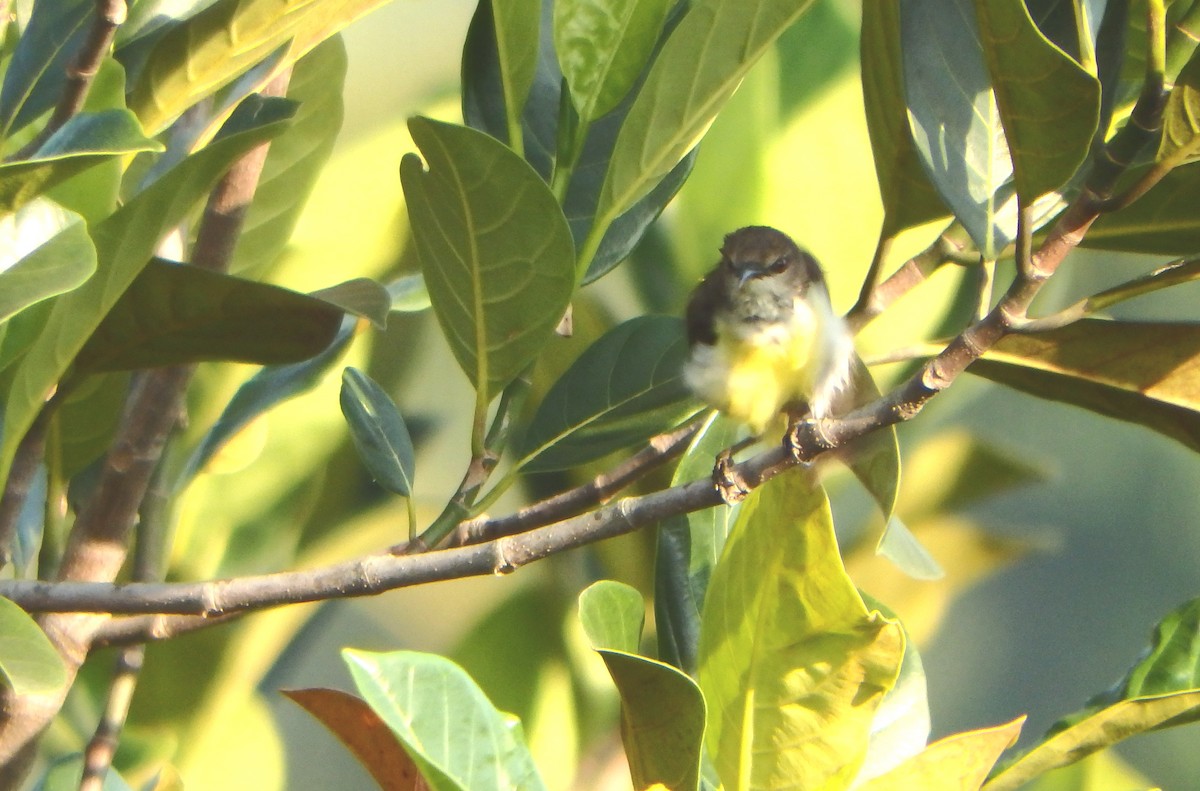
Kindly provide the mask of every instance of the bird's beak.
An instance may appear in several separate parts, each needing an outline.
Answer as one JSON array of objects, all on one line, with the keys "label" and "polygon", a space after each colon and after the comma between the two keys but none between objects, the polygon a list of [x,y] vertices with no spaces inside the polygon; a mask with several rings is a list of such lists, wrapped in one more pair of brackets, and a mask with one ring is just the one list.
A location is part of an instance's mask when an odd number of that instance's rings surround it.
[{"label": "bird's beak", "polygon": [[738,279],[738,287],[740,288],[744,286],[746,282],[755,278],[763,274],[759,270],[752,268],[748,268],[743,270]]}]

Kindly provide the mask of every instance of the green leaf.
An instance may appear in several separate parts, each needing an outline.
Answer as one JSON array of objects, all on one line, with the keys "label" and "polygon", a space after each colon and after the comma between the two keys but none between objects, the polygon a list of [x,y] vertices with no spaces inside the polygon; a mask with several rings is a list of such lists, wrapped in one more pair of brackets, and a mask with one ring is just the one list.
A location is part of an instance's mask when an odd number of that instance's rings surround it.
[{"label": "green leaf", "polygon": [[569,229],[549,188],[523,160],[495,139],[474,130],[417,117],[409,121],[410,130],[430,169],[424,170],[418,157],[407,154],[401,164],[401,175],[413,231],[434,310],[458,362],[477,391],[478,401],[486,405],[534,359],[554,332],[574,291],[574,254]]},{"label": "green leaf", "polygon": [[703,134],[752,65],[771,46],[780,33],[808,8],[812,0],[712,0],[692,5],[659,52],[621,128],[600,195],[596,215],[610,222],[646,195],[672,171]]},{"label": "green leaf", "polygon": [[207,432],[189,457],[175,484],[175,491],[181,490],[194,477],[225,443],[256,418],[280,403],[315,387],[322,377],[343,354],[353,337],[357,321],[351,317],[345,317],[333,341],[324,352],[306,361],[289,365],[265,367],[240,386],[215,423]]},{"label": "green leaf", "polygon": [[1031,18],[1023,0],[975,0],[984,59],[992,77],[992,84],[1011,158],[1017,195],[1025,206],[1044,194],[1058,189],[1068,182],[1086,158],[1100,118],[1100,82],[1043,35]]},{"label": "green leaf", "polygon": [[26,612],[8,599],[0,598],[0,675],[6,685],[18,695],[34,695],[51,694],[62,688],[69,680],[61,658],[42,630]]},{"label": "green leaf", "polygon": [[632,88],[649,59],[660,34],[672,4],[664,0],[571,0],[554,4],[554,43],[560,67],[570,89],[572,102],[583,126],[612,110]]},{"label": "green leaf", "polygon": [[160,132],[185,110],[222,87],[265,58],[282,45],[289,47],[279,67],[294,62],[354,20],[383,4],[384,0],[219,0],[181,24],[174,25],[156,41],[130,90],[129,105],[151,135]]},{"label": "green leaf", "polygon": [[591,461],[660,433],[697,411],[697,403],[682,380],[682,368],[688,353],[681,320],[673,317],[641,316],[620,324],[587,348],[545,395],[518,449],[525,471],[538,472],[569,468]]},{"label": "green leaf", "polygon": [[53,107],[58,100],[66,83],[67,65],[84,41],[96,5],[89,0],[60,0],[56,2],[41,2],[37,4],[18,42],[5,74],[0,94],[0,139],[20,129]]},{"label": "green leaf", "polygon": [[517,151],[521,151],[520,136],[522,111],[534,82],[538,64],[540,5],[539,0],[484,0],[492,10],[498,60],[509,134],[508,141]]},{"label": "green leaf", "polygon": [[322,352],[332,341],[341,322],[342,310],[325,301],[282,288],[154,258],[135,278],[76,356],[76,369],[82,373],[138,369],[206,361],[225,360],[265,365],[300,362]]},{"label": "green leaf", "polygon": [[390,311],[397,312],[412,313],[421,312],[431,307],[428,291],[425,286],[424,277],[420,272],[409,275],[402,276],[387,284],[385,288],[390,298]]},{"label": "green leaf", "polygon": [[[694,676],[696,668],[702,608],[712,571],[720,557],[728,535],[740,508],[740,504],[732,507],[723,505],[669,518],[662,523],[658,531],[655,570],[655,613],[660,657]],[[672,486],[712,477],[716,455],[737,442],[740,427],[738,423],[713,411],[708,417],[680,461],[672,478]]]},{"label": "green leaf", "polygon": [[451,661],[438,656],[405,651],[377,653],[346,649],[342,653],[359,693],[391,729],[420,768],[425,780],[434,791],[472,791],[479,789],[534,791],[545,788],[532,761],[517,724],[495,709],[466,673]]},{"label": "green leaf", "polygon": [[969,368],[970,372],[1038,397],[1076,405],[1105,416],[1145,426],[1200,452],[1200,329],[1200,324],[1123,322],[1085,319],[1059,329],[1028,335],[1009,335]]},{"label": "green leaf", "polygon": [[93,113],[81,113],[74,116],[48,139],[29,159],[10,161],[0,164],[0,213],[14,211],[55,185],[87,169],[118,157],[144,151],[162,151],[162,145],[144,136],[135,117],[126,110],[107,110]]},{"label": "green leaf", "polygon": [[319,45],[296,63],[288,85],[287,98],[299,104],[292,125],[272,143],[235,249],[230,272],[260,280],[285,249],[321,170],[329,158],[343,119],[342,93],[347,64],[345,46],[340,36],[335,36]]},{"label": "green leaf", "polygon": [[907,791],[911,789],[942,790],[975,789],[980,787],[1000,755],[1017,740],[1024,721],[1022,717],[1003,725],[953,734],[930,745],[920,753],[889,772],[855,788],[864,791]]},{"label": "green leaf", "polygon": [[99,458],[108,450],[117,431],[130,388],[130,372],[116,372],[85,377],[71,390],[54,411],[50,442],[57,441],[58,467],[56,473],[68,480]]},{"label": "green leaf", "polygon": [[618,582],[603,580],[590,586],[579,596],[579,614],[589,641],[605,662],[621,698],[621,732],[635,788],[642,789],[659,782],[669,789],[694,789],[698,788],[705,713],[703,696],[693,679],[671,666],[637,654],[644,617],[644,602],[636,589]]},{"label": "green leaf", "polygon": [[[52,762],[36,787],[36,791],[75,791],[79,786],[85,763],[83,755],[78,753],[65,756]],[[131,791],[131,787],[117,771],[111,767],[105,773],[100,791]]]},{"label": "green leaf", "polygon": [[[881,430],[873,431],[850,444],[840,455],[843,460],[875,501],[885,521],[891,520],[895,506],[901,475],[899,444],[894,425]],[[843,410],[839,405],[837,411],[847,412],[875,401],[883,396],[869,371],[856,354],[851,369],[851,383],[848,407]]]},{"label": "green leaf", "polygon": [[229,133],[179,164],[90,231],[97,253],[97,273],[80,287],[56,299],[43,330],[18,365],[6,404],[3,441],[0,445],[0,480],[7,477],[15,448],[29,428],[49,392],[55,387],[96,327],[150,259],[161,237],[177,225],[239,156],[280,131],[285,124],[275,117],[263,125],[247,125],[239,112],[227,123]]},{"label": "green leaf", "polygon": [[0,235],[12,241],[20,236],[20,225],[28,220],[43,225],[35,215],[48,210],[61,216],[65,227],[0,272],[0,323],[31,305],[78,287],[96,270],[96,253],[82,218],[47,204],[38,204],[26,207],[31,210],[0,218]]},{"label": "green leaf", "polygon": [[634,588],[626,584],[610,580],[602,580],[592,584],[579,595],[579,617],[584,631],[595,650],[605,649],[633,654],[638,654],[645,620],[645,605],[641,594]]},{"label": "green leaf", "polygon": [[[1174,168],[1150,191],[1127,207],[1115,212],[1102,214],[1088,231],[1080,244],[1085,247],[1171,256],[1190,256],[1200,251],[1200,214],[1194,208],[1200,204],[1200,163]],[[1142,168],[1133,171],[1130,176],[1136,178],[1146,171]]]},{"label": "green leaf", "polygon": [[282,694],[297,704],[319,721],[345,745],[382,788],[404,787],[415,788],[420,772],[387,726],[363,700],[347,693],[332,689],[312,688],[293,690],[281,690]]},{"label": "green leaf", "polygon": [[821,489],[809,475],[801,473],[775,478],[753,492],[746,501],[711,580],[704,607],[700,645],[699,681],[710,710],[706,744],[726,789],[741,791],[753,788],[845,788],[852,781],[864,759],[872,720],[884,694],[895,684],[905,645],[900,626],[866,607],[841,564],[828,504]]},{"label": "green leaf", "polygon": [[1094,294],[1085,300],[1084,309],[1088,314],[1102,311],[1116,304],[1166,288],[1200,279],[1200,257],[1189,260],[1177,261],[1163,266],[1143,276]]},{"label": "green leaf", "polygon": [[335,306],[344,312],[368,319],[373,325],[380,329],[386,328],[387,316],[394,309],[392,297],[384,286],[369,278],[357,278],[313,292],[309,296]]},{"label": "green leaf", "polygon": [[928,550],[900,519],[893,515],[888,519],[876,547],[876,553],[889,559],[903,572],[914,579],[929,581],[941,579],[945,576],[945,571]]},{"label": "green leaf", "polygon": [[352,439],[361,459],[376,482],[391,492],[407,497],[412,497],[415,465],[413,445],[407,427],[399,410],[388,394],[372,379],[364,373],[352,367],[347,367],[343,373],[340,400],[341,408],[349,426]]},{"label": "green leaf", "polygon": [[1200,54],[1193,54],[1180,73],[1170,93],[1163,115],[1163,131],[1156,159],[1173,166],[1195,161],[1200,152]]},{"label": "green leaf", "polygon": [[927,177],[912,141],[904,98],[904,83],[900,31],[900,3],[868,2],[862,7],[861,58],[862,83],[867,123],[884,212],[882,235],[888,237],[906,229],[946,215],[948,211]]}]

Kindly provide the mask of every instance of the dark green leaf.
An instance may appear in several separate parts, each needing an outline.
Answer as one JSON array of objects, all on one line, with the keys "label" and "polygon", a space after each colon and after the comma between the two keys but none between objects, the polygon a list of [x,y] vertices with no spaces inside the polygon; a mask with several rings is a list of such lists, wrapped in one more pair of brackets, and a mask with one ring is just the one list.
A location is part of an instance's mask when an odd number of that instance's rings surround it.
[{"label": "dark green leaf", "polygon": [[637,654],[644,617],[644,602],[636,589],[618,582],[603,580],[583,591],[579,598],[579,616],[589,640],[605,662],[621,698],[621,732],[635,788],[643,789],[658,783],[673,791],[683,791],[698,788],[705,713],[703,696],[693,680],[676,668]]},{"label": "dark green leaf", "polygon": [[14,211],[53,186],[86,169],[118,157],[143,151],[162,151],[161,144],[144,136],[135,117],[126,110],[108,110],[98,112],[77,114],[56,132],[28,159],[0,163],[0,213]]},{"label": "dark green leaf", "polygon": [[0,598],[0,673],[4,684],[19,695],[53,694],[69,681],[61,658],[42,630],[26,612],[8,599]]},{"label": "dark green leaf", "polygon": [[185,486],[226,442],[253,420],[276,405],[314,387],[325,373],[342,355],[353,337],[356,320],[352,317],[345,317],[334,340],[326,350],[317,356],[300,363],[264,368],[240,386],[216,422],[204,436],[189,458],[175,485],[177,490]]},{"label": "dark green leaf", "polygon": [[375,481],[391,492],[408,497],[412,497],[415,466],[413,445],[407,427],[399,410],[388,394],[371,377],[352,367],[347,367],[343,373],[340,400],[341,408],[350,429],[351,436],[360,457]]},{"label": "dark green leaf", "polygon": [[[708,583],[737,515],[738,507],[717,506],[664,520],[658,531],[655,570],[655,608],[660,657],[687,672],[695,674],[701,614]],[[717,455],[738,441],[739,424],[715,412],[708,418],[680,461],[672,480],[672,486],[711,477]]]},{"label": "dark green leaf", "polygon": [[235,249],[230,272],[260,280],[285,248],[320,172],[330,155],[343,119],[342,92],[347,63],[344,43],[340,36],[333,36],[296,63],[288,85],[287,98],[299,104],[292,125],[272,143]]},{"label": "dark green leaf", "polygon": [[455,356],[476,390],[478,401],[487,404],[535,358],[552,335],[574,292],[574,254],[568,226],[547,186],[526,162],[493,138],[468,128],[415,117],[409,123],[412,135],[430,167],[425,171],[418,156],[406,155],[400,169],[413,230],[433,308]]},{"label": "dark green leaf", "polygon": [[344,649],[342,653],[360,694],[391,729],[420,768],[423,777],[433,791],[473,791],[478,788],[499,791],[540,791],[546,788],[536,770],[519,729],[496,710],[466,673],[448,659],[433,655],[402,651],[383,654]]},{"label": "dark green leaf", "polygon": [[70,390],[54,412],[54,430],[50,442],[57,440],[58,473],[65,479],[70,479],[104,454],[109,448],[119,426],[121,415],[129,394],[130,372],[114,372],[86,377]]},{"label": "dark green leaf", "polygon": [[[1200,202],[1200,163],[1174,168],[1150,191],[1129,206],[1116,212],[1103,214],[1091,227],[1081,243],[1084,247],[1175,256],[1190,256],[1200,251],[1200,213],[1194,209]],[[1130,175],[1135,178],[1145,171],[1140,168]]]},{"label": "dark green leaf", "polygon": [[1193,55],[1181,72],[1171,90],[1163,115],[1163,132],[1156,159],[1174,166],[1194,161],[1200,153],[1200,55]]},{"label": "dark green leaf", "polygon": [[861,52],[862,82],[866,117],[885,216],[881,233],[886,237],[949,213],[927,176],[913,144],[904,99],[903,65],[900,46],[900,3],[868,2],[863,5]]},{"label": "dark green leaf", "polygon": [[983,55],[990,71],[994,92],[1012,161],[1014,183],[1019,197],[1026,206],[1042,195],[1063,187],[1085,160],[1098,124],[1100,109],[1100,82],[1044,36],[1030,17],[1023,0],[976,0]]},{"label": "dark green leaf", "polygon": [[526,471],[545,471],[568,468],[591,461],[667,429],[698,409],[695,400],[682,380],[682,367],[688,353],[681,320],[672,317],[644,316],[630,320],[609,331],[584,352],[548,391],[518,449]]},{"label": "dark green leaf", "polygon": [[59,98],[66,81],[68,60],[77,52],[85,37],[95,6],[91,0],[59,0],[55,2],[38,2],[18,43],[4,77],[3,87],[0,91],[0,138],[7,137],[10,132],[18,130],[52,108]]},{"label": "dark green leaf", "polygon": [[356,278],[340,284],[313,292],[309,295],[337,307],[342,311],[368,319],[372,324],[381,329],[385,328],[389,312],[394,309],[392,298],[387,289],[377,282],[368,278]]},{"label": "dark green leaf", "polygon": [[284,125],[280,122],[244,127],[238,113],[229,121],[230,133],[185,160],[90,230],[97,254],[97,274],[80,287],[56,299],[44,328],[18,365],[6,405],[3,440],[0,446],[0,478],[6,478],[15,448],[28,429],[50,390],[57,384],[96,327],[150,259],[161,237],[174,228],[233,162],[246,151],[281,131]]},{"label": "dark green leaf", "polygon": [[1178,607],[1156,625],[1149,651],[1129,672],[1124,683],[1124,697],[1137,697],[1200,689],[1200,599],[1193,599]]},{"label": "dark green leaf", "polygon": [[1038,397],[1072,404],[1113,418],[1145,426],[1200,452],[1200,324],[1123,322],[1085,319],[1063,328],[1035,334],[1008,336],[967,370]]},{"label": "dark green leaf", "polygon": [[572,102],[583,126],[614,109],[633,87],[647,62],[662,30],[672,3],[667,0],[568,0],[556,3],[554,19],[555,48],[562,72],[570,89]]},{"label": "dark green leaf", "polygon": [[812,0],[761,0],[752,4],[742,0],[715,0],[691,6],[659,52],[621,128],[601,191],[596,213],[602,228],[629,209],[663,181],[693,147],[750,68],[789,24],[797,19],[808,7]]},{"label": "dark green leaf", "polygon": [[331,343],[343,316],[341,310],[325,301],[280,288],[202,269],[155,259],[144,267],[97,328],[75,359],[78,371],[86,373],[147,368],[216,360],[227,360],[267,365],[299,362],[320,353]]},{"label": "dark green leaf", "polygon": [[[20,311],[36,303],[79,286],[96,270],[96,255],[85,224],[79,216],[56,210],[64,215],[65,227],[0,273],[0,322],[6,321]],[[48,204],[40,205],[8,218],[0,219],[0,226],[14,224],[19,227],[10,230],[10,240],[19,237],[23,218],[38,223],[43,210],[56,211]]]}]

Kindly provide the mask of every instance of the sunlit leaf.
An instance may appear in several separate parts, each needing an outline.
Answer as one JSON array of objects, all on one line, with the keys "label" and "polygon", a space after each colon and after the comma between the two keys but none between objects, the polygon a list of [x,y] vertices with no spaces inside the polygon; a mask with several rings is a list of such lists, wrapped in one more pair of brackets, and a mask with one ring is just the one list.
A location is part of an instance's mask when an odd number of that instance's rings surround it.
[{"label": "sunlit leaf", "polygon": [[571,0],[555,4],[554,28],[555,47],[561,68],[571,92],[571,98],[581,123],[585,125],[613,109],[632,88],[647,62],[665,22],[671,3],[664,0]]},{"label": "sunlit leaf", "polygon": [[[33,304],[79,286],[95,271],[96,264],[95,251],[85,225],[79,215],[69,215],[65,228],[0,272],[0,321],[4,321]],[[0,219],[0,227],[21,222],[21,214]]]},{"label": "sunlit leaf", "polygon": [[412,496],[415,462],[412,441],[399,409],[383,389],[372,378],[352,367],[347,367],[343,373],[340,401],[342,411],[349,425],[351,436],[360,456],[374,480],[389,491],[404,496]]},{"label": "sunlit leaf", "polygon": [[216,182],[224,171],[244,152],[281,131],[287,120],[269,112],[259,114],[256,107],[247,107],[248,118],[236,113],[230,120],[227,134],[180,164],[91,230],[98,261],[97,273],[82,286],[57,299],[41,334],[18,364],[5,409],[3,443],[0,447],[0,478],[6,478],[15,449],[44,402],[95,328],[149,260],[160,238],[177,224]]},{"label": "sunlit leaf", "polygon": [[356,278],[345,282],[312,292],[310,296],[337,307],[346,313],[366,318],[379,329],[385,329],[388,315],[394,308],[392,297],[384,286],[368,278]]},{"label": "sunlit leaf", "polygon": [[574,291],[574,253],[569,231],[551,191],[529,165],[495,139],[469,128],[414,117],[408,125],[430,169],[422,169],[420,158],[410,154],[401,163],[401,175],[413,229],[433,307],[455,357],[486,404],[533,360],[553,333]]},{"label": "sunlit leaf", "polygon": [[979,788],[1002,752],[1016,742],[1025,718],[1021,717],[1003,725],[955,734],[946,737],[930,745],[926,750],[889,772],[858,787],[865,791],[907,791],[918,788],[924,791],[956,791]]},{"label": "sunlit leaf", "polygon": [[538,66],[540,27],[540,0],[483,0],[491,7],[504,103],[510,135],[509,143],[515,147],[518,141],[512,137],[519,133],[523,108],[533,85]]},{"label": "sunlit leaf", "polygon": [[299,103],[292,125],[272,143],[234,251],[231,272],[259,280],[285,248],[321,170],[330,156],[343,120],[342,92],[347,65],[345,46],[340,36],[334,36],[318,46],[296,63],[288,84],[287,98]]},{"label": "sunlit leaf", "polygon": [[1124,322],[1085,319],[1055,330],[1035,334],[1007,336],[968,371],[1038,397],[1069,403],[1109,417],[1145,426],[1198,451],[1200,445],[1200,324]]},{"label": "sunlit leaf", "polygon": [[346,746],[384,791],[416,790],[420,775],[415,765],[386,724],[379,717],[363,700],[347,693],[332,689],[313,688],[280,691],[318,720]]},{"label": "sunlit leaf", "polygon": [[342,654],[360,694],[400,740],[421,771],[422,775],[433,791],[468,791],[481,788],[518,791],[537,791],[545,788],[529,755],[518,726],[496,710],[465,672],[451,661],[434,655],[403,651],[381,654],[344,648]]},{"label": "sunlit leaf", "polygon": [[42,630],[26,612],[8,599],[0,598],[0,674],[5,685],[19,695],[49,694],[58,690],[69,681],[61,658]]},{"label": "sunlit leaf", "polygon": [[588,348],[546,394],[518,449],[527,471],[543,471],[573,467],[658,434],[697,410],[697,405],[682,379],[682,366],[688,354],[681,321],[675,317],[643,316],[629,320],[610,331]]},{"label": "sunlit leaf", "polygon": [[1194,161],[1200,153],[1200,55],[1193,55],[1180,73],[1170,93],[1163,115],[1163,131],[1157,155],[1157,160],[1173,165],[1177,165]]},{"label": "sunlit leaf", "polygon": [[705,717],[704,699],[694,681],[677,668],[637,654],[644,617],[644,602],[636,589],[618,582],[603,579],[582,592],[579,599],[579,616],[592,646],[602,657],[621,697],[621,732],[635,787],[641,789],[660,782],[667,788],[683,791],[698,788],[701,751]]},{"label": "sunlit leaf", "polygon": [[871,723],[883,696],[895,683],[905,643],[899,626],[867,608],[842,567],[828,505],[820,488],[807,474],[796,473],[776,478],[755,490],[745,502],[710,583],[703,613],[698,676],[710,714],[705,741],[721,779],[728,788],[802,787],[846,787],[864,760]]},{"label": "sunlit leaf", "polygon": [[126,110],[108,110],[94,113],[76,114],[28,158],[0,163],[0,213],[14,211],[57,184],[84,170],[114,158],[143,151],[162,151],[162,144],[144,137],[135,117]]},{"label": "sunlit leaf", "polygon": [[[696,667],[702,608],[709,581],[740,507],[719,506],[669,518],[659,526],[655,567],[655,596],[656,628],[659,644],[659,657],[694,675]],[[717,455],[737,442],[740,427],[737,422],[713,412],[704,423],[677,466],[672,482],[672,486],[711,477]]]},{"label": "sunlit leaf", "polygon": [[63,0],[54,3],[38,2],[18,42],[4,76],[3,86],[0,90],[0,139],[24,126],[53,107],[61,95],[67,76],[67,63],[77,52],[86,35],[95,6],[90,0]]},{"label": "sunlit leaf", "polygon": [[223,86],[285,44],[288,50],[280,65],[295,62],[318,44],[361,16],[381,5],[383,0],[220,0],[181,24],[173,26],[154,45],[130,90],[129,105],[150,134],[157,134],[186,109]]},{"label": "sunlit leaf", "polygon": [[659,52],[621,128],[605,178],[596,213],[611,222],[658,185],[694,146],[751,67],[783,31],[809,7],[811,0],[762,0],[750,4],[743,0],[716,0],[692,5]]},{"label": "sunlit leaf", "polygon": [[329,346],[341,322],[343,311],[325,301],[277,287],[198,268],[155,259],[145,266],[104,318],[75,358],[77,370],[85,373],[146,368],[214,360],[229,360],[263,365],[293,363],[313,357]]},{"label": "sunlit leaf", "polygon": [[882,234],[887,237],[902,230],[946,215],[948,211],[927,177],[913,145],[904,98],[903,65],[900,47],[900,3],[868,2],[863,5],[861,52],[862,83],[867,122],[885,216]]},{"label": "sunlit leaf", "polygon": [[983,55],[991,75],[994,93],[1012,161],[1014,182],[1018,195],[1025,204],[1066,184],[1086,158],[1100,117],[1100,82],[1044,36],[1030,17],[1024,0],[976,0]]}]

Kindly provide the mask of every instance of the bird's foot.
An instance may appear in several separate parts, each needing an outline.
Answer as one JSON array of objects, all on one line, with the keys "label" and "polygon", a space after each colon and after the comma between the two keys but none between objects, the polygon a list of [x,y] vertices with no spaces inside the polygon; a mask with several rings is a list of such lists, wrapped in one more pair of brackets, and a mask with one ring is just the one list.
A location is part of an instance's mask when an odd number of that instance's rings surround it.
[{"label": "bird's foot", "polygon": [[830,441],[824,431],[820,420],[813,418],[804,418],[791,421],[783,439],[784,450],[795,460],[805,466],[811,466],[819,455],[835,447],[834,443]]},{"label": "bird's foot", "polygon": [[733,459],[733,448],[728,448],[717,455],[712,475],[714,487],[723,501],[728,505],[733,505],[743,500],[750,492],[750,486],[736,469]]}]

